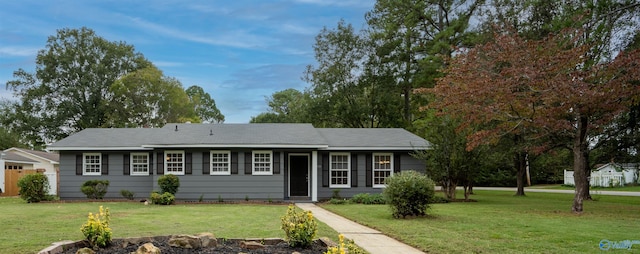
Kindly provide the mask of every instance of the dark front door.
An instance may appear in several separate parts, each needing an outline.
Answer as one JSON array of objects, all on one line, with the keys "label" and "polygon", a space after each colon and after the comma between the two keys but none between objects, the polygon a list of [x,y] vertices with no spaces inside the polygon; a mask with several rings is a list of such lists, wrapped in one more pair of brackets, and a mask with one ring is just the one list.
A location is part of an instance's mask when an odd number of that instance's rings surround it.
[{"label": "dark front door", "polygon": [[308,173],[309,169],[309,157],[306,155],[289,155],[290,164],[289,162],[290,184],[290,196],[308,196],[309,177]]}]

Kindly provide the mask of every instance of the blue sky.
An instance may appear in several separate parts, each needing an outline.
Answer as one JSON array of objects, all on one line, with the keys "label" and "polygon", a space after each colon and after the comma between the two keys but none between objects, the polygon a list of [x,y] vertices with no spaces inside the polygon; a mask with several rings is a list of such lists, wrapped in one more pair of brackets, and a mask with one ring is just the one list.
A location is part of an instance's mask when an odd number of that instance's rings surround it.
[{"label": "blue sky", "polygon": [[306,65],[315,64],[313,48],[315,37],[323,27],[334,28],[341,18],[358,29],[364,26],[364,14],[373,8],[376,0],[284,0],[262,1],[255,0],[211,1],[182,1],[176,0],[140,1],[79,1],[5,0],[0,3],[0,98],[12,98],[11,93],[5,89],[6,82],[12,79],[13,71],[22,68],[30,72],[34,72],[36,51],[44,48],[48,37],[55,34],[57,29],[87,27],[92,29],[99,35],[111,41],[125,41],[161,69],[165,75],[179,79],[185,87],[196,85],[203,87],[216,101],[218,107],[226,117],[226,123],[247,123],[251,117],[267,110],[265,99],[274,92],[290,88],[301,90],[308,86],[301,78]]}]

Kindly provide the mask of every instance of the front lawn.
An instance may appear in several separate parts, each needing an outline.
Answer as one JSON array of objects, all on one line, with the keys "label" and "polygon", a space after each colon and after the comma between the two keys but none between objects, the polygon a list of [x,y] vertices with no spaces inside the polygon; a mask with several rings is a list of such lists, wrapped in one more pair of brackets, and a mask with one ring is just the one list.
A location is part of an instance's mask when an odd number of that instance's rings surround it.
[{"label": "front lawn", "polygon": [[[611,241],[640,240],[640,198],[594,195],[597,200],[585,202],[584,212],[581,216],[570,213],[573,194],[539,193],[527,193],[526,197],[513,197],[513,192],[501,191],[478,191],[471,197],[479,202],[434,204],[429,212],[431,216],[425,218],[393,219],[387,205],[340,205],[322,204],[324,208],[365,225],[375,228],[393,237],[429,253],[600,253],[599,244],[601,240],[606,239]],[[640,244],[633,246],[633,251],[640,252]],[[626,250],[618,250],[614,252],[630,253]]]},{"label": "front lawn", "polygon": [[[599,191],[623,191],[640,192],[640,185],[625,185],[627,186],[617,187],[590,187],[590,190]],[[540,185],[536,186],[532,186],[527,188],[542,189],[549,189],[570,190],[575,190],[575,187],[571,186],[559,185]]]},{"label": "front lawn", "polygon": [[[203,232],[213,232],[217,237],[230,238],[284,238],[284,233],[280,228],[280,219],[287,211],[287,205],[215,204],[200,204],[161,206],[153,205],[146,206],[142,203],[134,202],[43,203],[29,204],[18,198],[0,198],[0,253],[34,253],[48,246],[53,242],[64,240],[80,240],[84,237],[80,231],[81,224],[86,223],[88,212],[97,213],[100,205],[110,208],[111,214],[111,224],[114,238],[179,234],[193,234]],[[337,240],[338,233],[320,221],[317,238],[325,236]]]}]

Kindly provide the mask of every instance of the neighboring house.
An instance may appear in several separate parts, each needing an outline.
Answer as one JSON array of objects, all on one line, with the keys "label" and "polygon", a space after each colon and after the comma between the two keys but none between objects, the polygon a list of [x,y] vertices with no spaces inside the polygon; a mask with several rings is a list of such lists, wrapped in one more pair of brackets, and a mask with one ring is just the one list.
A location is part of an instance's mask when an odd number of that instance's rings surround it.
[{"label": "neighboring house", "polygon": [[427,141],[403,129],[361,129],[315,128],[310,124],[168,124],[162,128],[136,128],[86,129],[50,145],[47,149],[57,151],[60,155],[60,185],[59,196],[63,199],[76,199],[85,197],[80,191],[80,186],[87,180],[102,179],[111,181],[106,198],[118,198],[122,189],[134,192],[137,197],[148,197],[151,191],[158,190],[157,177],[166,174],[179,175],[180,187],[175,198],[186,200],[207,199],[266,199],[283,200],[294,199],[315,201],[330,198],[335,190],[340,190],[340,195],[346,198],[358,193],[379,193],[384,187],[384,179],[402,170],[415,170],[424,172],[425,164],[409,154],[414,151],[427,149],[429,145]]},{"label": "neighboring house", "polygon": [[[623,186],[629,184],[638,183],[638,169],[640,164],[634,163],[609,163],[602,165],[598,165],[596,169],[591,172],[590,181],[590,186],[610,187],[615,186]],[[575,185],[573,175],[573,171],[564,171],[564,184]]]},{"label": "neighboring house", "polygon": [[49,194],[56,195],[57,193],[57,174],[59,167],[59,156],[58,154],[13,147],[3,151],[4,164],[3,167],[5,171],[0,179],[3,183],[1,187],[5,191],[7,195],[17,195],[17,179],[23,175],[26,174],[38,172],[45,174],[49,179],[50,187]]}]

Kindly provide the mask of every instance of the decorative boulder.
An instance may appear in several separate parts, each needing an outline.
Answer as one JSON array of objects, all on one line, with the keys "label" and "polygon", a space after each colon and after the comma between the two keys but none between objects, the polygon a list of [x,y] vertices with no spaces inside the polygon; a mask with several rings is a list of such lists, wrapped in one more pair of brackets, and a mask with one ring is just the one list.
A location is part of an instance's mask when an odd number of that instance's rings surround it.
[{"label": "decorative boulder", "polygon": [[160,254],[161,252],[159,248],[155,246],[151,243],[145,243],[145,244],[139,247],[133,254]]},{"label": "decorative boulder", "polygon": [[95,251],[90,248],[84,247],[86,248],[82,248],[77,251],[76,254],[95,254]]},{"label": "decorative boulder", "polygon": [[175,235],[170,238],[168,242],[169,246],[182,248],[191,249],[196,249],[202,247],[201,244],[199,237],[194,236],[190,235]]},{"label": "decorative boulder", "polygon": [[209,233],[208,232],[204,233],[201,233],[196,235],[200,240],[201,246],[205,248],[214,247],[218,246],[217,245],[217,239],[213,233]]},{"label": "decorative boulder", "polygon": [[262,244],[255,241],[243,241],[240,243],[240,247],[246,249],[254,250],[255,249],[262,249],[266,247]]}]

